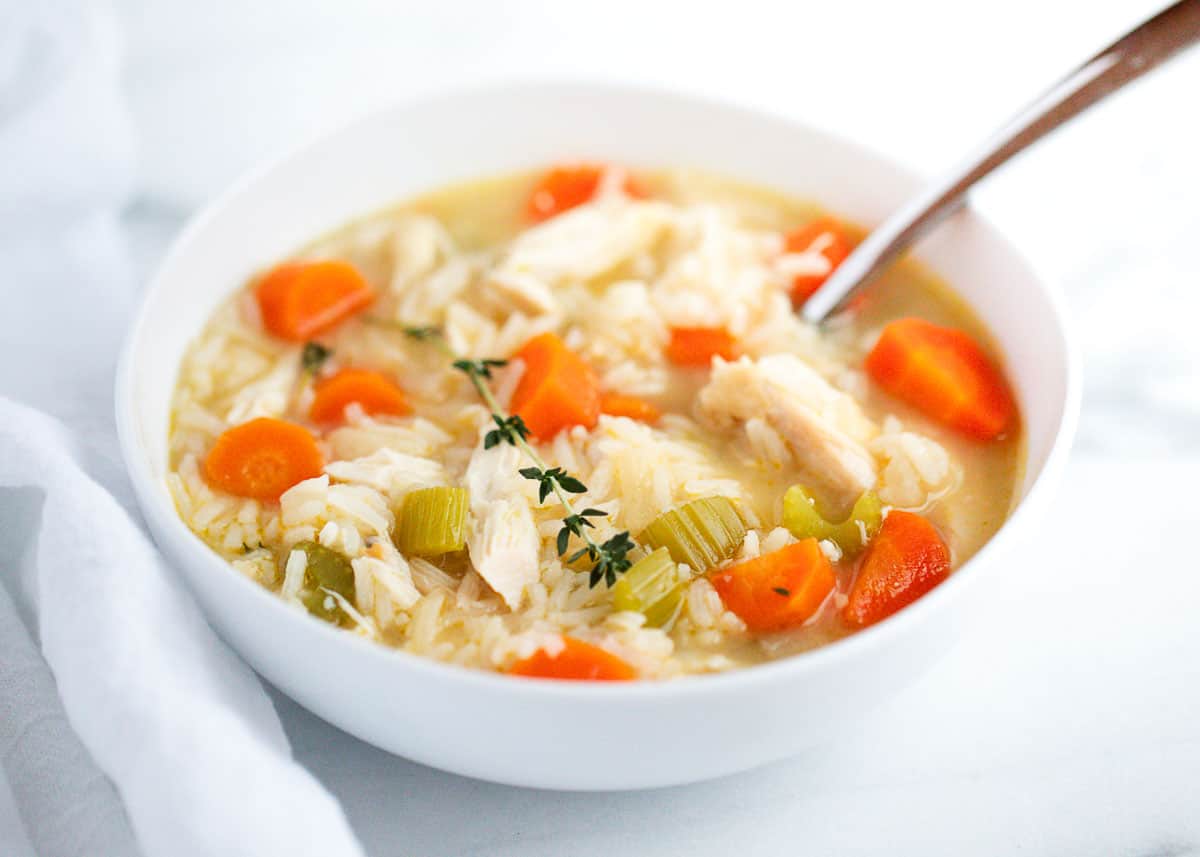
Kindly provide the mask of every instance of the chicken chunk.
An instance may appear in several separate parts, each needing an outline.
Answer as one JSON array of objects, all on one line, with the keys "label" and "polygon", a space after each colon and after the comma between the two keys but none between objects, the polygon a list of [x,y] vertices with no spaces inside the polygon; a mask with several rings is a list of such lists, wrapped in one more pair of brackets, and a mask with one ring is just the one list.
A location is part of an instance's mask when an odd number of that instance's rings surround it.
[{"label": "chicken chunk", "polygon": [[471,523],[467,540],[469,556],[476,571],[511,609],[519,609],[526,586],[538,580],[538,559],[541,541],[525,491],[525,480],[517,473],[521,466],[520,453],[515,447],[503,443],[486,451],[480,444],[473,453],[466,471],[465,482],[469,492]]},{"label": "chicken chunk", "polygon": [[404,216],[397,222],[392,242],[392,280],[391,287],[394,292],[403,293],[411,282],[433,271],[438,262],[453,253],[454,247],[451,237],[437,219],[428,215],[409,214]]},{"label": "chicken chunk", "polygon": [[848,509],[863,492],[873,487],[877,478],[876,464],[865,444],[879,432],[851,397],[828,384],[817,372],[792,354],[778,354],[755,361],[744,357],[731,363],[716,359],[710,381],[698,394],[699,417],[713,427],[724,429],[739,427],[754,419],[765,420],[787,446],[808,487],[833,509]]},{"label": "chicken chunk", "polygon": [[301,364],[297,356],[291,349],[276,360],[266,372],[241,387],[234,396],[226,417],[228,425],[236,425],[258,417],[281,417],[286,412],[290,395],[295,385],[300,372]]},{"label": "chicken chunk", "polygon": [[551,314],[558,311],[558,303],[548,286],[534,275],[519,271],[495,271],[488,283],[493,295],[509,308],[534,316]]},{"label": "chicken chunk", "polygon": [[333,461],[326,465],[325,472],[337,481],[366,485],[384,494],[393,505],[410,491],[420,488],[447,485],[447,478],[442,464],[428,458],[408,454],[384,447],[366,456],[345,460]]},{"label": "chicken chunk", "polygon": [[549,287],[572,281],[585,281],[615,268],[653,246],[670,224],[670,209],[661,203],[649,201],[629,201],[623,198],[607,198],[578,207],[527,230],[516,239],[496,270],[497,280],[515,282],[523,275]]},{"label": "chicken chunk", "polygon": [[437,324],[444,318],[446,311],[474,281],[477,266],[470,260],[455,257],[409,282],[402,292],[396,316],[403,319],[408,323]]}]

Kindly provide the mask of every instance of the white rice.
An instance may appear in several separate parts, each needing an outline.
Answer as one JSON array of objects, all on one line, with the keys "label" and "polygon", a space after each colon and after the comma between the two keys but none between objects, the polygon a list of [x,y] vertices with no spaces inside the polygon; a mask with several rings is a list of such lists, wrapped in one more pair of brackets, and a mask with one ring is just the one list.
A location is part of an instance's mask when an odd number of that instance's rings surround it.
[{"label": "white rice", "polygon": [[[314,539],[350,558],[355,582],[353,601],[331,595],[362,633],[410,651],[483,669],[502,669],[542,648],[555,653],[568,633],[627,659],[643,676],[658,677],[729,669],[761,657],[748,647],[744,626],[703,576],[690,580],[678,618],[670,630],[647,628],[639,613],[614,611],[607,588],[589,588],[587,573],[564,567],[554,548],[562,511],[554,500],[538,503],[528,482],[505,494],[532,516],[539,545],[538,567],[511,610],[475,569],[453,574],[423,558],[401,556],[390,541],[399,502],[416,487],[461,484],[488,416],[460,374],[423,361],[421,348],[388,329],[355,322],[334,339],[335,361],[393,372],[420,407],[417,416],[372,419],[352,407],[346,423],[322,436],[326,473],[289,488],[276,507],[212,490],[200,474],[200,460],[222,430],[257,416],[283,416],[312,397],[295,347],[260,334],[254,301],[239,295],[218,311],[183,363],[175,399],[168,484],[182,519],[244,574],[295,602],[304,583],[306,556],[293,545]],[[782,255],[778,232],[747,225],[736,207],[708,202],[681,205],[627,199],[610,180],[597,200],[528,230],[497,252],[463,252],[440,223],[429,215],[395,214],[313,247],[309,255],[345,254],[378,271],[385,291],[371,312],[377,318],[441,325],[452,349],[469,356],[508,356],[537,333],[555,329],[595,367],[604,388],[647,397],[665,392],[671,375],[663,355],[669,325],[726,327],[739,338],[748,357],[794,354],[841,389],[861,397],[863,375],[847,366],[847,355],[791,312],[787,286],[797,273],[822,273],[826,264],[818,252]],[[594,430],[566,430],[540,450],[548,462],[581,478],[588,488],[576,501],[609,513],[594,520],[598,539],[626,529],[635,534],[663,510],[701,497],[726,496],[736,501],[751,528],[737,558],[750,559],[795,541],[778,523],[778,502],[760,506],[746,479],[785,480],[792,457],[787,443],[765,418],[748,418],[740,432],[715,440],[688,416],[671,415],[655,426],[604,415]],[[879,469],[878,493],[889,506],[918,509],[954,490],[962,471],[939,444],[887,418],[863,437]],[[496,373],[494,390],[507,403],[523,369],[518,363]],[[278,570],[270,551],[287,558]]]}]

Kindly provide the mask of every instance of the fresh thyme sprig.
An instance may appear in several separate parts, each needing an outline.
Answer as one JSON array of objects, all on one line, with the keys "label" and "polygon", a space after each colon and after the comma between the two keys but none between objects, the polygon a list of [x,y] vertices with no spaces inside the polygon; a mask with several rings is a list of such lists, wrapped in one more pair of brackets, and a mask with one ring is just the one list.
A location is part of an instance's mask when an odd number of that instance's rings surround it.
[{"label": "fresh thyme sprig", "polygon": [[431,326],[426,327],[406,326],[383,319],[373,318],[368,318],[368,322],[379,325],[400,327],[407,337],[417,340],[423,340],[438,339],[442,336],[440,328]]},{"label": "fresh thyme sprig", "polygon": [[538,467],[527,467],[517,471],[525,478],[539,482],[539,502],[543,502],[553,490],[556,483],[566,491],[573,494],[585,493],[588,489],[581,481],[559,468],[542,469]]},{"label": "fresh thyme sprig", "polygon": [[309,341],[304,344],[301,354],[301,370],[314,376],[318,373],[323,365],[333,354],[333,350],[316,341]]},{"label": "fresh thyme sprig", "polygon": [[496,359],[484,359],[478,360],[458,359],[453,362],[453,367],[470,375],[475,375],[484,379],[492,379],[491,369],[506,366],[508,361]]},{"label": "fresh thyme sprig", "polygon": [[446,342],[439,329],[434,327],[413,327],[385,320],[371,319],[373,323],[396,328],[413,340],[432,343],[451,359],[453,367],[465,374],[488,409],[497,428],[488,432],[484,439],[485,450],[504,442],[517,447],[534,466],[519,469],[522,476],[538,483],[539,503],[554,494],[566,512],[556,539],[556,548],[561,557],[567,553],[572,534],[580,539],[585,545],[565,559],[569,564],[587,556],[591,564],[589,586],[594,588],[603,580],[610,588],[633,563],[627,556],[637,546],[627,531],[620,532],[602,542],[597,542],[588,531],[595,526],[588,518],[607,516],[606,512],[592,507],[577,511],[568,494],[586,494],[587,488],[580,480],[558,467],[550,468],[528,441],[531,432],[518,415],[507,414],[499,405],[487,382],[492,379],[492,369],[506,365],[507,361],[494,359],[471,360],[460,357]]},{"label": "fresh thyme sprig", "polygon": [[530,431],[521,418],[517,414],[505,418],[493,413],[493,419],[498,428],[488,432],[484,439],[484,449],[490,449],[503,441],[515,446],[518,438],[523,439],[529,436]]}]

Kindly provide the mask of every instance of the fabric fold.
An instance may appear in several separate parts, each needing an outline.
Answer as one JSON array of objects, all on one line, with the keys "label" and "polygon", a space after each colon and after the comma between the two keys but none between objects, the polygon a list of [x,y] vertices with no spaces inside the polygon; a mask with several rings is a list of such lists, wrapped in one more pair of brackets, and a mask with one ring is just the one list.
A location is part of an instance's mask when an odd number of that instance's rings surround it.
[{"label": "fabric fold", "polygon": [[72,727],[120,792],[139,842],[148,855],[260,855],[285,854],[358,855],[362,854],[338,804],[313,777],[294,762],[275,711],[255,675],[214,635],[192,598],[124,508],[76,465],[67,431],[54,420],[11,401],[0,398],[0,486],[37,486],[44,494],[35,558],[40,640]]},{"label": "fabric fold", "polygon": [[0,510],[15,531],[0,532],[0,574],[5,590],[0,608],[0,760],[24,827],[39,856],[78,855],[180,857],[219,855],[357,857],[362,852],[337,802],[293,758],[275,710],[255,674],[213,633],[180,579],[169,569],[137,520],[116,439],[111,393],[117,349],[129,320],[135,292],[119,217],[134,191],[136,168],[132,129],[122,100],[114,16],[103,0],[64,0],[52,3],[0,0],[0,246],[4,302],[0,395]]}]

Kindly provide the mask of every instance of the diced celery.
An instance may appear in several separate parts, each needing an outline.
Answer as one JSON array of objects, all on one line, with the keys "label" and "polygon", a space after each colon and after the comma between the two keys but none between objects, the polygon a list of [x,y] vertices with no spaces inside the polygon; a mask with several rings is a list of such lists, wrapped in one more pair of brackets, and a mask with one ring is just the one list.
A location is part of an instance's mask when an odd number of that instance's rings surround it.
[{"label": "diced celery", "polygon": [[640,612],[645,616],[647,627],[666,627],[673,623],[681,607],[686,583],[678,581],[676,565],[666,547],[660,547],[638,561],[613,585],[613,604],[616,609]]},{"label": "diced celery", "polygon": [[673,625],[680,612],[687,587],[686,582],[678,582],[660,598],[647,606],[642,612],[646,617],[646,623],[647,627],[670,629]]},{"label": "diced celery", "polygon": [[883,519],[883,505],[875,491],[867,491],[856,501],[848,521],[840,525],[838,542],[844,552],[854,554],[861,551],[880,529]]},{"label": "diced celery", "polygon": [[784,495],[782,521],[783,525],[798,539],[815,538],[822,540],[830,538],[832,527],[816,509],[813,500],[804,488],[798,485],[792,485]]},{"label": "diced celery", "polygon": [[309,612],[321,619],[335,623],[340,623],[347,619],[331,597],[324,590],[336,592],[352,603],[355,597],[354,573],[349,559],[340,553],[313,541],[304,541],[295,545],[294,549],[302,550],[306,556],[306,566],[303,585],[299,597]]},{"label": "diced celery", "polygon": [[745,537],[746,527],[732,500],[726,497],[713,497],[689,502],[662,514],[649,523],[638,538],[641,543],[653,549],[665,547],[676,562],[687,564],[695,574],[701,574],[733,555],[741,545]]},{"label": "diced celery", "polygon": [[396,545],[403,554],[425,557],[434,556],[463,550],[465,543],[469,498],[467,488],[433,487],[412,491],[405,498],[396,532]]},{"label": "diced celery", "polygon": [[800,539],[811,537],[835,542],[846,555],[855,555],[861,551],[882,525],[882,503],[873,491],[864,492],[855,503],[848,518],[840,523],[832,523],[825,519],[816,508],[811,496],[801,485],[794,485],[785,493],[783,505],[783,525],[795,536]]}]

